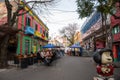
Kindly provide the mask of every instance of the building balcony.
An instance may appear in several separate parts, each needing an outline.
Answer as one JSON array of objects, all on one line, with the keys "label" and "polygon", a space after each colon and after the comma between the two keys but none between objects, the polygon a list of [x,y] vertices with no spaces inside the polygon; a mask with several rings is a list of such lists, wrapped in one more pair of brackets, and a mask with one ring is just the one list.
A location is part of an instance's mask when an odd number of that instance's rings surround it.
[{"label": "building balcony", "polygon": [[34,35],[34,29],[32,27],[28,26],[26,26],[25,30],[25,34],[32,35]]},{"label": "building balcony", "polygon": [[38,31],[35,31],[34,36],[40,38],[42,38],[42,34]]},{"label": "building balcony", "polygon": [[48,39],[45,35],[44,37],[43,34],[42,34],[38,31],[35,31],[34,36],[36,38],[42,39],[48,41]]},{"label": "building balcony", "polygon": [[120,41],[120,32],[118,33],[113,35],[113,42]]}]

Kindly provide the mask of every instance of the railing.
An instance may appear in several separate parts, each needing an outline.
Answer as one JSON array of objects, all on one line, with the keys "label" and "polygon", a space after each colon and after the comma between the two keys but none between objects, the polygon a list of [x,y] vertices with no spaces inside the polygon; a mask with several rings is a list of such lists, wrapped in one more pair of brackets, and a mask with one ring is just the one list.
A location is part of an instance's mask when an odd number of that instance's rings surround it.
[{"label": "railing", "polygon": [[25,34],[30,34],[34,35],[34,29],[32,27],[28,26],[26,26],[25,30]]}]

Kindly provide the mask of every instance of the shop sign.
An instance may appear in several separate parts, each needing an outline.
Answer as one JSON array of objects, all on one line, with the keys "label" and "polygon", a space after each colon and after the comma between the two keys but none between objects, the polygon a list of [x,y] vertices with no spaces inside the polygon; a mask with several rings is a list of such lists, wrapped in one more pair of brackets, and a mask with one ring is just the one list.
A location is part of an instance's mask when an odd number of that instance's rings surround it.
[{"label": "shop sign", "polygon": [[120,33],[113,35],[114,37],[114,41],[120,41]]},{"label": "shop sign", "polygon": [[25,33],[26,34],[34,34],[34,29],[29,26],[26,26]]},{"label": "shop sign", "polygon": [[41,37],[41,33],[37,31],[35,31],[34,35],[38,37]]}]

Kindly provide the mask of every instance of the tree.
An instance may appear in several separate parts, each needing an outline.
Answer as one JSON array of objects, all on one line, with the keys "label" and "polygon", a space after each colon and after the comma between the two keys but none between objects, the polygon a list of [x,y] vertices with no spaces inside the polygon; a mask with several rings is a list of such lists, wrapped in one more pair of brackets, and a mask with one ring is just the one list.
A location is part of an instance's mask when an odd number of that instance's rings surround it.
[{"label": "tree", "polygon": [[[14,26],[14,25],[16,22],[17,17],[21,15],[25,14],[31,10],[32,9],[33,9],[35,4],[40,4],[38,5],[44,4],[46,7],[48,2],[49,3],[56,1],[54,0],[34,0],[26,2],[23,3],[25,4],[21,4],[21,0],[4,0],[7,11],[7,22],[4,24],[0,25],[0,68],[4,68],[8,66],[7,61],[7,53],[8,53],[7,49],[8,45],[8,41],[10,37],[11,36],[15,35],[21,30],[17,30]],[[31,4],[31,8],[27,11],[25,11],[22,13],[19,12],[22,10],[24,10],[24,8],[27,4],[28,5]],[[16,5],[12,5],[11,1],[15,1],[13,2],[17,4]],[[13,12],[13,8],[15,6],[16,8]]]},{"label": "tree", "polygon": [[75,23],[71,24],[68,24],[68,26],[64,27],[59,31],[62,36],[63,34],[63,37],[66,37],[70,44],[70,45],[74,44],[74,37],[75,33],[78,28],[78,25]]},{"label": "tree", "polygon": [[77,11],[79,14],[79,18],[82,18],[90,16],[94,11],[100,12],[101,13],[102,21],[102,28],[105,32],[106,34],[106,47],[108,47],[108,37],[107,39],[108,35],[107,30],[106,19],[108,14],[112,15],[116,18],[120,18],[120,17],[119,17],[115,15],[114,16],[115,4],[116,2],[120,2],[120,0],[76,0],[77,6]]},{"label": "tree", "polygon": [[120,0],[76,0],[77,6],[77,11],[79,14],[79,18],[82,18],[90,16],[94,11],[97,11],[101,13],[102,14],[110,14],[115,16],[116,18],[117,16],[114,15],[115,5],[116,2],[120,2]]}]

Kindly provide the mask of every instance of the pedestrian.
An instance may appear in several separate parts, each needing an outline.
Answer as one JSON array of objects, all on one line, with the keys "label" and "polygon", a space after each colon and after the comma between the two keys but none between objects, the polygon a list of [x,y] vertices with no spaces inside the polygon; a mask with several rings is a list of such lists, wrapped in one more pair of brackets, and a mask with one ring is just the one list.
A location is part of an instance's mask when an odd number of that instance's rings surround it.
[{"label": "pedestrian", "polygon": [[50,64],[52,59],[52,55],[53,55],[50,50],[47,50],[44,56],[45,56],[44,61],[44,62],[48,67]]},{"label": "pedestrian", "polygon": [[37,62],[40,63],[41,61],[40,60],[41,56],[40,55],[40,51],[38,51],[37,54]]},{"label": "pedestrian", "polygon": [[43,63],[44,61],[45,55],[45,51],[43,49],[40,53],[40,59]]}]

